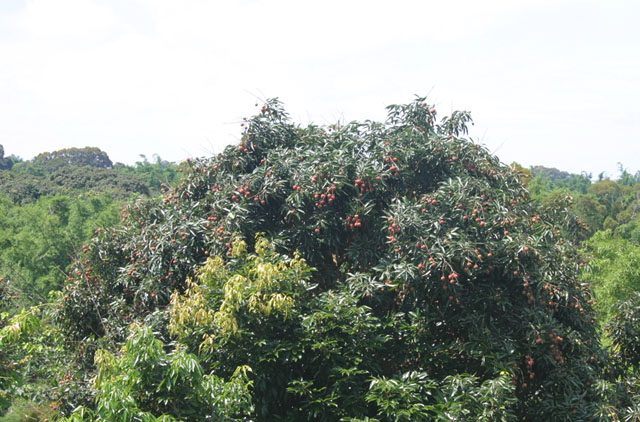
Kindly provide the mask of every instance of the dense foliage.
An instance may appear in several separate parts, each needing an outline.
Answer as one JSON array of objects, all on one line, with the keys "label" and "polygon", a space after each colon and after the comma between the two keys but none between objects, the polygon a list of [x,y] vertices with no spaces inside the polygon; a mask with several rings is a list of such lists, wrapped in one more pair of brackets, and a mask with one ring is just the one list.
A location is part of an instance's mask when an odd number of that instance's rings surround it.
[{"label": "dense foliage", "polygon": [[634,291],[640,291],[640,244],[614,235],[611,230],[605,230],[597,233],[587,241],[585,246],[591,258],[589,267],[584,275],[586,280],[591,283],[598,302],[597,308],[603,323],[607,322],[618,310],[620,303],[628,300]]},{"label": "dense foliage", "polygon": [[598,304],[596,308],[601,326],[606,325],[616,313],[627,312],[619,308],[631,300],[633,292],[638,291],[640,256],[640,172],[633,174],[619,164],[619,176],[614,180],[606,178],[601,174],[596,182],[591,181],[590,175],[577,175],[539,166],[532,167],[530,170],[518,168],[528,176],[527,186],[533,196],[543,203],[568,195],[573,197],[572,209],[585,224],[589,238],[583,245],[589,264],[583,273],[583,277],[593,288]]},{"label": "dense foliage", "polygon": [[154,155],[154,161],[150,162],[145,155],[140,155],[142,161],[137,161],[134,166],[129,166],[118,163],[115,164],[114,169],[121,173],[134,175],[141,179],[152,193],[159,193],[163,186],[168,185],[174,185],[179,179],[180,173],[177,165],[162,159],[158,155]]},{"label": "dense foliage", "polygon": [[61,289],[72,260],[80,254],[83,244],[93,237],[95,227],[112,225],[118,221],[118,203],[107,195],[82,197],[73,199],[65,196],[44,197],[33,203],[18,206],[6,199],[0,197],[0,281],[0,295],[11,296],[11,304],[15,306],[34,305],[47,300],[48,291]]},{"label": "dense foliage", "polygon": [[[203,405],[231,420],[534,420],[599,420],[608,404],[596,387],[608,359],[599,344],[589,290],[577,278],[582,263],[573,243],[585,232],[560,197],[541,206],[531,200],[517,175],[478,145],[464,138],[469,115],[457,112],[437,122],[435,110],[419,100],[407,105],[389,107],[389,120],[322,127],[292,125],[277,102],[269,102],[247,123],[241,142],[213,159],[188,161],[184,180],[161,199],[142,201],[124,210],[122,226],[101,231],[75,266],[60,298],[58,324],[73,343],[79,364],[74,380],[91,371],[108,374],[115,384],[136,382],[121,395],[98,375],[92,395],[66,397],[67,408],[84,403],[68,420],[171,420],[194,420]],[[228,410],[206,396],[209,388],[240,391]]]},{"label": "dense foliage", "polygon": [[66,341],[60,330],[51,323],[53,303],[43,303],[21,311],[10,318],[4,312],[0,319],[0,410],[4,411],[11,404],[11,411],[4,418],[0,417],[1,422],[16,421],[44,421],[58,414],[63,403],[57,398],[63,393],[69,395],[70,368],[74,366],[73,356],[67,352]]},{"label": "dense foliage", "polygon": [[[469,115],[458,112],[437,122],[435,111],[421,101],[389,108],[388,121],[304,128],[291,124],[277,102],[268,102],[255,117],[245,122],[242,143],[211,159],[189,160],[180,168],[155,156],[130,166],[114,164],[97,148],[61,150],[26,161],[0,154],[0,229],[0,411],[12,407],[0,421],[82,421],[315,420],[374,421],[453,420],[636,420],[640,419],[638,264],[640,242],[639,173],[633,175],[621,166],[617,180],[572,174],[544,167],[503,166],[482,148],[464,138]],[[117,199],[130,197],[131,192],[164,196],[126,205],[116,226]]]},{"label": "dense foliage", "polygon": [[602,229],[617,230],[621,225],[629,228],[629,224],[635,225],[640,217],[640,171],[633,175],[620,165],[620,174],[617,180],[605,179],[601,173],[599,180],[593,183],[589,174],[578,175],[540,166],[535,166],[530,170],[524,169],[527,179],[527,188],[535,199],[543,201],[558,195],[572,195],[574,199],[572,209],[587,226],[590,235]]}]

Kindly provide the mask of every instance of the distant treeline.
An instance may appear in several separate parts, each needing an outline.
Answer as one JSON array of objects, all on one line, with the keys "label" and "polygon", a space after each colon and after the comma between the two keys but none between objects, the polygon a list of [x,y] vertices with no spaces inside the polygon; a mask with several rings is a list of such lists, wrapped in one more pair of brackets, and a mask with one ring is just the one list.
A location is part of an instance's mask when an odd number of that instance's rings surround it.
[{"label": "distant treeline", "polygon": [[519,171],[533,199],[544,201],[553,201],[556,197],[570,194],[573,198],[573,210],[585,224],[590,235],[600,230],[612,230],[617,236],[628,239],[633,237],[635,241],[640,242],[640,229],[638,219],[640,212],[640,170],[634,174],[620,165],[620,175],[615,179],[606,178],[602,172],[598,177],[596,182],[592,180],[592,175],[588,173],[574,174],[552,168],[541,166],[536,166],[526,169],[516,163],[512,166]]},{"label": "distant treeline", "polygon": [[30,160],[23,160],[15,156],[4,157],[4,150],[0,144],[0,194],[17,204],[30,203],[43,196],[62,195],[75,195],[89,193],[108,193],[115,198],[124,199],[138,195],[149,196],[160,191],[162,183],[171,185],[177,180],[179,173],[176,164],[163,160],[157,154],[152,162],[142,155],[141,160],[132,166],[119,163],[113,164],[106,153],[95,147],[70,148],[52,152],[44,152]]}]

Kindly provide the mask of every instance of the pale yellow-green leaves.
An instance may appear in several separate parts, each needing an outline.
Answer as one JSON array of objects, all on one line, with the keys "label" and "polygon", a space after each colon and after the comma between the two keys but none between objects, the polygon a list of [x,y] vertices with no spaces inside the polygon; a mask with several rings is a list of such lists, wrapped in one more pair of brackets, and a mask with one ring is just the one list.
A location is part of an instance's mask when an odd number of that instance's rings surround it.
[{"label": "pale yellow-green leaves", "polygon": [[270,246],[268,240],[263,237],[256,237],[255,248],[254,246],[255,251],[258,256],[264,256],[267,252]]},{"label": "pale yellow-green leaves", "polygon": [[102,349],[98,349],[94,356],[94,362],[98,370],[97,374],[94,380],[94,387],[99,389],[104,382],[109,382],[113,380],[113,375],[112,373],[116,363],[116,359],[114,355],[108,351]]},{"label": "pale yellow-green leaves", "polygon": [[236,258],[243,257],[247,252],[247,245],[245,241],[240,238],[235,238],[232,245],[232,257]]},{"label": "pale yellow-green leaves", "polygon": [[195,327],[205,327],[210,324],[213,318],[213,311],[207,308],[206,299],[199,285],[189,280],[187,283],[187,288],[184,294],[180,295],[177,291],[172,294],[171,299],[169,330],[171,334],[179,337],[190,335],[191,329]]},{"label": "pale yellow-green leaves", "polygon": [[224,269],[225,264],[224,260],[218,256],[210,257],[200,269],[197,276],[197,280],[202,284],[208,284],[215,283],[215,281],[226,274]]},{"label": "pale yellow-green leaves", "polygon": [[169,329],[171,333],[179,338],[201,337],[200,351],[213,351],[216,341],[240,335],[244,322],[254,319],[275,317],[286,321],[295,307],[295,297],[308,288],[306,284],[311,270],[298,255],[292,258],[277,254],[271,244],[262,237],[256,237],[253,255],[247,252],[247,245],[245,241],[237,238],[232,245],[232,259],[226,263],[221,257],[212,257],[200,268],[195,281],[189,280],[184,294],[174,293],[171,300]]},{"label": "pale yellow-green leaves", "polygon": [[23,336],[31,334],[40,328],[40,324],[39,311],[37,307],[33,307],[29,309],[22,309],[21,312],[11,318],[7,323],[0,331],[0,345],[6,342],[15,342]]}]

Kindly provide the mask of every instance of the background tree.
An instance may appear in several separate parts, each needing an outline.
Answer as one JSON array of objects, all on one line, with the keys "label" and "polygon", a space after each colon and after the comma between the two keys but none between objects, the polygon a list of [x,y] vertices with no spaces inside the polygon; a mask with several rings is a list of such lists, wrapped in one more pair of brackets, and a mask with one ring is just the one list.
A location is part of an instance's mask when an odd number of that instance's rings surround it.
[{"label": "background tree", "polygon": [[57,170],[62,167],[69,166],[88,166],[108,169],[113,167],[113,164],[106,153],[95,147],[86,147],[82,148],[68,148],[50,152],[41,153],[32,160],[33,164],[40,166],[48,172],[52,172]]},{"label": "background tree", "polygon": [[95,193],[106,192],[119,199],[126,199],[135,194],[150,196],[150,189],[140,178],[135,175],[122,173],[111,169],[95,168],[88,166],[82,167],[63,167],[51,174],[50,179],[53,184],[59,187],[60,191],[67,192],[90,191]]},{"label": "background tree", "polygon": [[554,168],[550,168],[537,165],[539,166],[533,166],[530,171],[533,178],[538,180],[548,182],[548,190],[556,190],[558,189],[567,190],[575,194],[585,194],[592,183],[591,180],[591,174],[584,172],[580,174],[574,174]]},{"label": "background tree", "polygon": [[620,173],[618,179],[618,183],[624,186],[632,187],[640,183],[640,171],[638,171],[634,174],[630,173],[622,164],[623,163],[618,163],[618,169]]},{"label": "background tree", "polygon": [[150,162],[145,155],[140,155],[142,161],[137,161],[134,166],[127,166],[117,162],[114,169],[127,174],[132,174],[140,178],[151,191],[156,194],[161,192],[162,187],[174,185],[179,179],[180,174],[177,165],[162,159],[159,155],[154,155],[154,161]]},{"label": "background tree", "polygon": [[0,170],[10,170],[12,167],[14,163],[12,159],[10,158],[5,158],[4,155],[4,149],[2,145],[0,145]]},{"label": "background tree", "polygon": [[542,201],[553,195],[570,195],[574,198],[573,209],[583,222],[587,223],[588,233],[591,235],[602,229],[608,229],[615,230],[619,226],[627,224],[638,218],[640,206],[640,186],[634,182],[634,176],[620,165],[620,177],[616,180],[606,179],[602,173],[597,182],[592,183],[590,174],[583,173],[579,175],[561,171],[557,169],[535,166],[531,168],[531,172],[534,176],[527,184],[528,189],[534,199]]}]

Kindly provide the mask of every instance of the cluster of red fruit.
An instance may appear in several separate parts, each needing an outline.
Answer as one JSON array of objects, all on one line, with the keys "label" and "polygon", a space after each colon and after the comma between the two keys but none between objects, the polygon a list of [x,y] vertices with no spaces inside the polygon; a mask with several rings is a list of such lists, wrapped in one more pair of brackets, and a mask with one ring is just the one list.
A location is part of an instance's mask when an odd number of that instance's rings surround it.
[{"label": "cluster of red fruit", "polygon": [[453,272],[448,275],[449,276],[442,275],[441,277],[441,281],[444,281],[448,279],[450,284],[455,284],[459,277],[459,275],[455,272]]},{"label": "cluster of red fruit", "polygon": [[[231,199],[235,202],[239,202],[242,196],[246,197],[250,197],[251,196],[251,192],[249,188],[249,186],[245,185],[239,188],[237,192],[238,192],[239,196],[235,195],[232,195]],[[257,202],[257,197],[255,199]]]},{"label": "cluster of red fruit", "polygon": [[346,219],[346,223],[347,227],[348,227],[353,230],[353,229],[360,228],[362,224],[359,214],[355,214],[352,218],[352,216],[347,216]]},{"label": "cluster of red fruit", "polygon": [[[437,200],[434,198],[429,198],[423,195],[422,200],[426,202],[427,205],[433,205],[437,204]],[[427,209],[424,206],[421,210],[422,213],[426,213]]]},{"label": "cluster of red fruit", "polygon": [[399,176],[399,170],[400,170],[397,164],[399,158],[395,157],[387,156],[384,161],[390,164],[389,170],[395,177]]},{"label": "cluster of red fruit", "polygon": [[[535,302],[535,298],[534,293],[531,287],[529,282],[531,278],[528,274],[525,278],[526,281],[523,283],[523,287],[522,294],[527,297],[527,301],[529,304],[533,304]],[[518,275],[519,273],[518,271],[514,271],[514,275]]]},{"label": "cluster of red fruit", "polygon": [[389,217],[387,222],[391,223],[389,227],[388,228],[389,233],[390,231],[389,238],[392,243],[397,241],[396,234],[397,234],[401,231],[397,223],[393,222],[393,218]]},{"label": "cluster of red fruit", "polygon": [[[357,178],[354,183],[354,187],[355,187],[360,190],[360,197],[365,196],[363,195],[367,192],[374,192],[375,190],[372,184],[370,183],[365,183],[362,178]],[[378,177],[376,177],[377,180],[381,179]]]},{"label": "cluster of red fruit", "polygon": [[560,346],[560,344],[564,341],[563,337],[549,333],[549,337],[551,341],[551,351],[554,358],[558,364],[562,365],[564,362],[564,360]]},{"label": "cluster of red fruit", "polygon": [[[210,238],[214,238],[216,234],[217,235],[219,239],[223,239],[225,232],[224,227],[222,224],[218,226],[214,232],[210,234]],[[214,218],[216,217],[212,217],[210,218]]]},{"label": "cluster of red fruit", "polygon": [[330,185],[324,193],[318,193],[314,194],[314,198],[316,202],[313,204],[318,208],[327,208],[328,204],[333,202],[336,198],[335,191],[336,193],[337,187],[334,185]]}]

